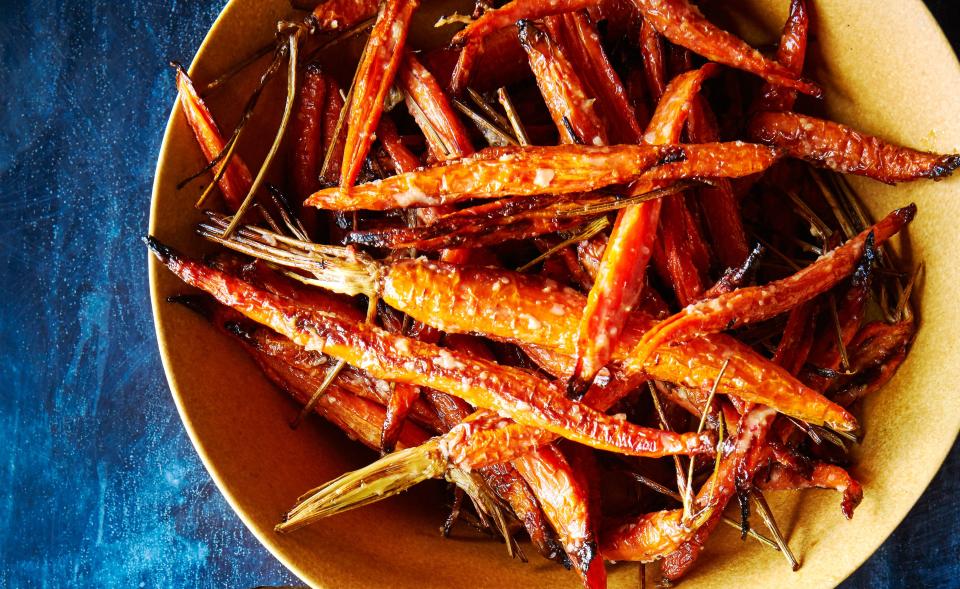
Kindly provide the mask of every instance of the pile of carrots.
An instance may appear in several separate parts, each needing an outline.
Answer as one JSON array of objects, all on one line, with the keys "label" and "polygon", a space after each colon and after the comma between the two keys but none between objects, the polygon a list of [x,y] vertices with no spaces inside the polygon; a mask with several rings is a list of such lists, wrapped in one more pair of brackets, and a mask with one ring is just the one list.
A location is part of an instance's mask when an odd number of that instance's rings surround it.
[{"label": "pile of carrots", "polygon": [[[576,571],[586,587],[606,586],[605,561],[661,562],[661,576],[675,582],[692,567],[714,529],[724,521],[796,562],[764,498],[765,492],[816,487],[838,490],[848,519],[863,496],[846,453],[862,432],[850,407],[888,382],[906,356],[917,327],[909,299],[916,272],[899,272],[886,245],[917,213],[912,203],[872,223],[841,175],[854,174],[889,183],[945,177],[960,165],[960,157],[915,151],[816,116],[822,90],[803,76],[810,29],[808,0],[793,0],[778,47],[763,53],[712,23],[689,0],[513,0],[496,7],[480,1],[470,16],[452,14],[438,26],[459,27],[448,46],[420,52],[407,36],[419,2],[407,0],[326,0],[305,17],[282,24],[272,59],[233,134],[225,136],[184,70],[176,71],[181,106],[212,177],[204,197],[219,188],[223,207],[206,210],[197,231],[225,249],[201,262],[147,237],[151,252],[184,282],[205,292],[171,298],[198,312],[249,352],[266,376],[303,405],[383,456],[381,460],[305,493],[276,529],[285,533],[328,516],[380,500],[433,477],[449,479],[455,492],[445,534],[459,519],[502,536],[511,554],[525,558],[517,539],[524,531],[538,553]],[[260,93],[287,63],[287,101],[273,147],[255,176],[234,150]],[[335,53],[342,38],[369,35],[352,80],[337,79],[309,55]],[[723,515],[732,499],[739,505],[738,518]],[[768,530],[753,530],[757,514]]]}]

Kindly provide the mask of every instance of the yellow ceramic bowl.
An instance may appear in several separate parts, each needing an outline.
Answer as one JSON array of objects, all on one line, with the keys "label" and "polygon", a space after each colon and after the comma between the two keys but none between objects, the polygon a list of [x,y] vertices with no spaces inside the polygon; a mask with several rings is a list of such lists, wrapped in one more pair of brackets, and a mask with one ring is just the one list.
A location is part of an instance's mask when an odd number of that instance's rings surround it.
[{"label": "yellow ceramic bowl", "polygon": [[[445,513],[437,486],[426,485],[403,496],[339,516],[282,537],[272,528],[301,492],[375,458],[318,420],[294,432],[286,425],[297,409],[270,385],[241,350],[187,310],[164,303],[164,298],[186,288],[151,258],[150,275],[157,334],[166,374],[183,421],[206,467],[233,508],[264,545],[305,582],[321,587],[577,587],[577,576],[533,555],[528,565],[508,558],[502,544],[480,539],[442,539],[437,532]],[[841,517],[837,495],[823,491],[773,494],[773,509],[804,566],[793,574],[780,555],[753,542],[743,542],[723,526],[683,586],[818,587],[834,586],[856,569],[900,523],[941,465],[960,428],[960,310],[955,296],[960,256],[960,178],[937,183],[923,182],[892,187],[861,180],[855,185],[875,215],[915,201],[920,211],[903,244],[913,259],[926,262],[926,277],[917,294],[923,321],[911,355],[889,386],[866,402],[860,415],[867,435],[857,454],[856,476],[865,484],[865,499],[851,522]],[[826,87],[828,110],[834,118],[909,146],[943,152],[960,152],[960,64],[921,0],[815,0],[812,76]],[[149,230],[162,240],[193,254],[209,249],[192,232],[200,214],[192,206],[199,188],[177,190],[174,185],[200,165],[198,151],[178,105],[171,115],[158,162]],[[288,0],[232,0],[211,29],[191,69],[197,81],[208,80],[272,38],[277,20],[289,14]],[[787,10],[787,0],[738,0],[737,12],[753,15],[739,29],[755,44],[774,42]],[[219,120],[235,121],[250,80],[241,80],[210,98]],[[244,146],[247,161],[259,161],[270,142],[254,127]],[[611,587],[636,587],[636,566],[610,566]],[[268,96],[255,118],[271,126],[277,115]]]}]

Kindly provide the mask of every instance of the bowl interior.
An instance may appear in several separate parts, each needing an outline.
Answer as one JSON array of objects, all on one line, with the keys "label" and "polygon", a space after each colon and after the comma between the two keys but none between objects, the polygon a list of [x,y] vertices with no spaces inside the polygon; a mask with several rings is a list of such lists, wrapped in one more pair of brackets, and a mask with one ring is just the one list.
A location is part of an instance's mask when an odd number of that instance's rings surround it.
[{"label": "bowl interior", "polygon": [[[294,432],[286,425],[298,409],[268,383],[242,351],[189,311],[163,302],[167,296],[185,291],[185,286],[151,259],[150,277],[158,339],[168,380],[185,425],[210,474],[243,521],[286,566],[312,585],[329,587],[512,586],[539,587],[578,586],[577,576],[533,555],[528,565],[508,558],[501,544],[460,531],[453,540],[443,540],[437,532],[445,514],[440,484],[424,485],[403,496],[332,518],[299,532],[279,537],[272,531],[280,516],[303,491],[376,458],[318,419]],[[839,499],[830,492],[771,493],[773,510],[804,567],[792,574],[781,556],[752,542],[740,542],[733,530],[719,530],[684,587],[739,585],[778,587],[788,582],[814,587],[832,587],[856,569],[899,524],[938,469],[960,429],[960,335],[960,308],[952,298],[960,250],[954,221],[960,217],[960,179],[892,187],[861,180],[855,186],[875,215],[915,201],[920,213],[900,245],[906,256],[926,263],[926,273],[917,293],[923,324],[908,360],[885,389],[865,402],[860,414],[866,433],[854,472],[865,486],[865,499],[851,522],[839,513]],[[816,0],[813,75],[827,90],[826,109],[833,118],[912,147],[945,152],[960,152],[960,66],[921,0]],[[196,184],[178,191],[175,184],[201,166],[200,154],[177,106],[171,116],[159,160],[151,212],[151,234],[187,252],[202,253],[210,248],[192,233],[201,216],[192,206],[200,190]],[[209,80],[272,38],[276,21],[289,15],[288,0],[232,0],[212,28],[190,71],[198,82]],[[756,45],[775,42],[788,1],[740,0],[706,7],[739,15],[734,26]],[[278,120],[277,89],[268,91],[240,151],[248,161],[260,161],[270,142],[268,130]],[[247,74],[208,99],[220,124],[235,122],[253,78]],[[636,566],[624,564],[610,566],[610,587],[636,586]],[[357,43],[337,49],[355,53]]]}]

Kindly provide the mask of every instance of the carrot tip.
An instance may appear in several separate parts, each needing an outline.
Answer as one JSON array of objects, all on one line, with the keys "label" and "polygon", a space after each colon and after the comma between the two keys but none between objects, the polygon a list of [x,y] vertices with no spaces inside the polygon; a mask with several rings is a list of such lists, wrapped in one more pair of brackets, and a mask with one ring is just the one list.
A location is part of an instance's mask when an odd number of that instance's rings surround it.
[{"label": "carrot tip", "polygon": [[153,254],[164,264],[168,264],[171,259],[177,257],[176,252],[169,247],[163,244],[153,236],[148,235],[141,238]]},{"label": "carrot tip", "polygon": [[938,164],[933,167],[928,177],[934,180],[939,180],[948,177],[958,168],[960,168],[960,155],[947,155],[942,158]]},{"label": "carrot tip", "polygon": [[214,310],[212,303],[209,297],[196,295],[176,295],[165,298],[167,302],[181,305],[207,319],[212,319]]}]

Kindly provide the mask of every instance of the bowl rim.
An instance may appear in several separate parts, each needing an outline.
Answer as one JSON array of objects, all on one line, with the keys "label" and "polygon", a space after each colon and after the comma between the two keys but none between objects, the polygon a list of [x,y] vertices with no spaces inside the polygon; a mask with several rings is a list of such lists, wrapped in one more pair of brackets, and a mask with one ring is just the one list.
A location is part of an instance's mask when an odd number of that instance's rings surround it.
[{"label": "bowl rim", "polygon": [[[192,444],[206,470],[231,509],[262,546],[287,569],[303,581],[313,586],[320,586],[307,581],[313,575],[305,568],[287,556],[270,531],[259,529],[239,503],[202,444],[200,434],[189,417],[180,392],[174,382],[172,363],[160,318],[161,306],[165,302],[158,286],[158,276],[165,268],[147,252],[148,280],[154,329],[165,377],[178,414]],[[888,521],[891,525],[881,533],[865,541],[871,549],[837,582],[837,586],[863,566],[903,522],[940,471],[945,461],[960,435],[958,431],[951,442],[945,445],[937,459],[938,466],[926,476],[922,487],[903,513]],[[175,95],[174,104],[167,118],[152,182],[148,227],[151,236],[155,231],[160,213],[160,175],[170,156],[174,123],[183,106]],[[231,12],[247,0],[227,0],[205,35],[187,69],[191,76],[203,60],[217,33],[229,19]],[[925,28],[935,32],[935,39],[929,40],[948,49],[954,60],[955,69],[960,77],[960,57],[953,49],[943,29],[923,0],[912,0],[917,8],[918,17],[926,19]]]}]

